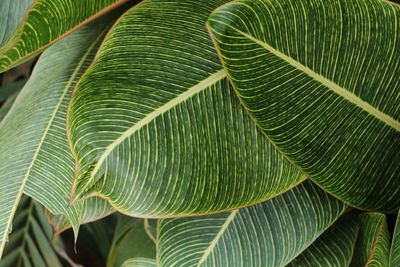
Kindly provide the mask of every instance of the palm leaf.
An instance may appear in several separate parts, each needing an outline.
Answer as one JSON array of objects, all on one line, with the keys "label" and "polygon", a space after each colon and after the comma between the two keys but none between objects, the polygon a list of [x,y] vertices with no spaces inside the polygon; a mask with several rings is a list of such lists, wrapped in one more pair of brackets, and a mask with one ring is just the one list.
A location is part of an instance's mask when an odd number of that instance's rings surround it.
[{"label": "palm leaf", "polygon": [[144,258],[138,257],[140,258],[133,258],[125,261],[121,267],[157,267],[156,262],[154,259],[150,259]]},{"label": "palm leaf", "polygon": [[[31,58],[39,53],[53,43],[74,30],[101,15],[121,5],[129,0],[91,0],[87,1],[65,0],[35,0],[24,16],[23,20],[20,22],[22,15],[26,8],[32,1],[26,0],[2,0],[2,4],[0,4],[0,10],[4,10],[8,8],[13,13],[5,13],[0,22],[8,22],[1,25],[0,31],[6,31],[9,38],[2,38],[9,40],[0,49],[0,72],[3,72]],[[20,23],[12,36],[9,36],[9,31],[15,29],[16,23]]]},{"label": "palm leaf", "polygon": [[400,152],[400,107],[399,103],[400,75],[400,34],[397,34],[400,15],[400,6],[377,0],[335,0],[331,1],[317,0],[292,1],[288,0],[244,0],[232,2],[218,9],[211,15],[208,24],[222,61],[237,94],[248,111],[271,142],[300,170],[325,190],[347,203],[360,208],[387,211],[397,210],[400,205]]},{"label": "palm leaf", "polygon": [[310,182],[307,181],[282,195],[255,206],[215,215],[188,218],[168,219],[160,220],[158,229],[157,250],[157,260],[159,266],[228,266],[232,267],[241,266],[283,266],[291,261],[306,248],[341,215],[345,208],[344,204],[328,195]]},{"label": "palm leaf", "polygon": [[265,200],[290,189],[304,179],[267,141],[241,107],[239,102],[233,94],[204,25],[211,11],[225,1],[221,0],[207,1],[147,0],[125,13],[111,29],[100,49],[94,62],[79,82],[73,94],[68,115],[69,136],[74,153],[77,157],[76,178],[74,197],[78,199],[92,194],[104,196],[118,210],[126,214],[153,217],[210,213],[244,206]]},{"label": "palm leaf", "polygon": [[54,267],[60,267],[62,266],[60,261],[54,250],[50,241],[51,237],[51,229],[45,218],[42,206],[28,197],[24,196],[22,199],[13,222],[14,229],[4,250],[4,257],[0,263],[1,267],[43,266]]}]

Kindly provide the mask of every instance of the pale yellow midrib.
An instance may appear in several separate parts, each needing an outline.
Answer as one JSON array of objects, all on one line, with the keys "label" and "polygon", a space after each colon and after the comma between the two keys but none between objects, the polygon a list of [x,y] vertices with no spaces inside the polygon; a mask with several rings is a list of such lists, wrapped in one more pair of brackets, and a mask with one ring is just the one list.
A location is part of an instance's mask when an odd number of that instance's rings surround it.
[{"label": "pale yellow midrib", "polygon": [[230,215],[226,218],[226,220],[217,234],[211,242],[210,244],[204,252],[197,265],[197,267],[201,266],[201,264],[205,262],[205,261],[217,244],[220,239],[227,229],[228,227],[235,217],[238,211],[239,210],[233,210]]},{"label": "pale yellow midrib", "polygon": [[[61,95],[59,100],[56,105],[54,110],[45,129],[38,145],[36,149],[30,164],[29,165],[22,182],[19,193],[17,197],[16,203],[18,203],[20,198],[22,197],[22,193],[24,189],[27,180],[35,163],[40,151],[46,137],[54,119],[66,95],[76,76],[97,43],[100,37],[97,37],[95,41],[89,47],[82,57],[75,69],[70,78],[67,82]],[[14,216],[10,216],[7,222],[7,226],[5,230],[5,236],[2,238],[0,246],[0,261],[4,248],[5,244],[5,240],[7,239],[9,229],[9,225],[11,225]],[[15,214],[18,205],[14,205],[12,209],[12,215]]]},{"label": "pale yellow midrib", "polygon": [[117,139],[107,147],[102,155],[96,164],[87,183],[88,186],[110,153],[120,144],[127,138],[140,129],[144,126],[148,124],[160,115],[164,113],[188,99],[194,95],[209,87],[217,82],[222,79],[226,77],[226,72],[222,69],[203,80],[183,93],[148,114],[142,119],[126,131]]},{"label": "pale yellow midrib", "polygon": [[277,50],[268,44],[261,41],[248,34],[241,31],[237,29],[234,29],[239,33],[249,39],[258,44],[273,54],[282,59],[294,67],[305,73],[331,90],[362,109],[384,123],[398,131],[400,131],[400,121],[395,120],[395,119],[379,110],[352,93],[348,90],[342,87],[319,74],[315,72],[309,68],[303,65],[299,62]]}]

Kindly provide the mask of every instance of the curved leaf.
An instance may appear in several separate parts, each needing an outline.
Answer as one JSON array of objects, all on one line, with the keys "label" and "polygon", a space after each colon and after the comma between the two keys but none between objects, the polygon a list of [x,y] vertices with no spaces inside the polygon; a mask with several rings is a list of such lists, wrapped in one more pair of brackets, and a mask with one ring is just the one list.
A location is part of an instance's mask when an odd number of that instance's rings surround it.
[{"label": "curved leaf", "polygon": [[389,267],[393,267],[400,266],[400,210],[398,213],[395,229],[393,234],[391,248],[389,262]]},{"label": "curved leaf", "polygon": [[[69,0],[35,0],[25,15],[23,20],[14,33],[4,45],[0,49],[0,72],[7,70],[27,60],[36,55],[53,43],[72,31],[114,8],[116,8],[129,0],[87,0],[83,1]],[[8,5],[4,3],[1,5]]]},{"label": "curved leaf", "polygon": [[400,7],[380,0],[335,0],[331,1],[315,0],[292,1],[288,0],[244,0],[230,3],[218,9],[211,15],[208,24],[231,82],[246,108],[269,139],[294,165],[324,189],[343,201],[363,209],[377,209],[385,211],[397,210],[400,205],[400,152],[400,107],[399,103],[400,75],[400,34],[397,34],[400,15]]},{"label": "curved leaf", "polygon": [[142,258],[138,257],[140,258],[133,258],[125,261],[121,267],[156,267],[156,261],[152,259]]},{"label": "curved leaf", "polygon": [[365,213],[360,216],[360,229],[356,244],[352,261],[350,265],[352,267],[386,266],[388,266],[389,260],[389,252],[390,246],[389,242],[390,238],[386,222],[386,218],[384,214],[378,213]]},{"label": "curved leaf", "polygon": [[[78,216],[77,220],[80,225],[92,222],[103,218],[113,213],[114,210],[107,200],[97,197],[93,197],[80,201],[67,209],[79,209]],[[64,231],[74,226],[77,227],[72,223],[76,223],[75,221],[71,222],[69,214],[72,210],[70,211],[66,210],[63,214],[53,215],[50,211],[47,215],[50,223],[53,227],[54,234],[59,234]]]},{"label": "curved leaf", "polygon": [[353,213],[343,215],[334,225],[333,225],[318,238],[314,243],[291,262],[286,267],[299,267],[303,266],[312,267],[338,267],[349,266],[352,258],[359,228],[359,221],[357,215]]},{"label": "curved leaf", "polygon": [[76,187],[74,193],[76,199],[94,193],[104,195],[117,210],[135,216],[156,216],[200,214],[235,208],[259,202],[283,192],[305,180],[266,140],[240,106],[239,102],[233,95],[205,28],[205,22],[213,9],[225,1],[221,0],[210,1],[174,0],[165,1],[147,0],[125,13],[113,27],[99,50],[94,63],[80,81],[73,94],[68,115],[68,125],[73,149],[77,157]]},{"label": "curved leaf", "polygon": [[75,227],[76,233],[79,223],[79,210],[74,208],[68,209],[69,193],[73,180],[74,162],[68,146],[65,124],[67,104],[75,82],[81,75],[93,58],[100,41],[110,22],[95,21],[97,23],[86,27],[61,41],[47,50],[38,61],[30,79],[20,93],[6,117],[0,122],[0,215],[0,256],[3,249],[4,243],[9,230],[12,218],[23,190],[27,194],[47,207],[52,213],[56,214],[65,212]]},{"label": "curved leaf", "polygon": [[0,46],[3,46],[9,39],[23,18],[23,17],[30,4],[35,0],[2,0],[0,3]]},{"label": "curved leaf", "polygon": [[61,267],[62,265],[50,242],[51,236],[51,229],[47,222],[43,211],[43,207],[28,197],[24,196],[21,201],[13,221],[13,231],[5,248],[4,257],[0,263],[0,267],[31,266],[38,266]]},{"label": "curved leaf", "polygon": [[198,217],[160,220],[158,230],[157,259],[159,266],[228,266],[232,267],[241,266],[250,266],[254,267],[263,266],[284,266],[305,249],[327,228],[341,215],[345,208],[343,203],[331,197],[310,182],[306,181],[288,192],[282,195],[257,205],[227,213]]}]

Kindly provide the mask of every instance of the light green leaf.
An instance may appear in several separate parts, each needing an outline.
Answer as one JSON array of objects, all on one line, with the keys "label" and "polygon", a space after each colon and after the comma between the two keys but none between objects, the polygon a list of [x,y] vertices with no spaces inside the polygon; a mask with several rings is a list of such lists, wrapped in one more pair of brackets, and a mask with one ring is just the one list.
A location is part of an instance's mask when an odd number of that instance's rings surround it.
[{"label": "light green leaf", "polygon": [[352,258],[359,228],[359,221],[357,215],[354,213],[350,213],[344,215],[333,225],[326,231],[309,247],[286,267],[338,267],[349,266]]},{"label": "light green leaf", "polygon": [[384,214],[378,213],[365,213],[360,216],[361,224],[353,256],[353,259],[350,265],[352,267],[386,266],[388,266],[389,260],[390,238],[386,222],[386,218]]},{"label": "light green leaf", "polygon": [[389,267],[393,267],[400,266],[400,212],[399,210],[397,217],[396,225],[394,231],[392,239],[391,249],[390,254],[389,263]]},{"label": "light green leaf", "polygon": [[156,246],[153,240],[146,234],[144,220],[142,219],[136,219],[125,216],[120,215],[118,219],[117,225],[114,234],[113,243],[110,249],[108,258],[107,263],[107,267],[118,267],[122,265],[127,260],[131,258],[139,257],[143,257],[151,259],[156,259]]},{"label": "light green leaf", "polygon": [[[36,0],[28,10],[23,20],[14,33],[4,45],[0,49],[0,72],[3,72],[31,58],[39,53],[56,41],[99,16],[119,6],[129,0],[87,0],[83,1],[69,0]],[[18,7],[13,7],[12,11],[19,11],[15,15],[15,19],[19,22],[21,10],[25,8],[28,3],[24,3],[24,6]],[[0,10],[4,9],[9,5],[2,3]],[[11,0],[16,2],[11,5],[18,5],[17,1]],[[0,22],[7,19],[9,18],[2,18]],[[4,25],[7,29],[8,32],[8,26]],[[6,3],[11,1],[5,0]],[[13,22],[13,26],[17,22]]]},{"label": "light green leaf", "polygon": [[4,45],[9,39],[23,18],[24,13],[25,13],[29,6],[34,0],[2,0],[0,3],[0,46]]},{"label": "light green leaf", "polygon": [[73,195],[78,199],[92,193],[103,195],[118,210],[126,214],[154,217],[176,215],[180,216],[215,212],[244,206],[265,200],[290,189],[305,180],[267,141],[241,107],[238,99],[234,96],[220,64],[205,27],[208,16],[214,8],[225,2],[221,0],[209,1],[146,0],[123,15],[109,32],[97,55],[96,60],[80,81],[73,94],[68,115],[68,122],[71,141],[77,160],[77,184]]},{"label": "light green leaf", "polygon": [[157,259],[159,266],[226,266],[233,267],[240,266],[265,267],[283,266],[292,260],[305,249],[326,229],[341,215],[345,208],[344,204],[330,196],[310,182],[306,181],[288,192],[282,195],[257,205],[227,213],[198,217],[160,220],[158,230]]},{"label": "light green leaf", "polygon": [[[61,263],[50,242],[51,234],[51,229],[47,222],[43,211],[43,207],[28,197],[24,196],[22,199],[13,222],[13,232],[10,236],[9,241],[6,246],[4,252],[4,257],[0,263],[0,267],[31,266],[29,265],[35,266],[62,267]],[[29,255],[25,260],[23,255]],[[26,261],[23,265],[22,261]]]},{"label": "light green leaf", "polygon": [[126,260],[121,267],[156,267],[156,261],[152,259],[142,258],[131,258],[133,259]]},{"label": "light green leaf", "polygon": [[[92,222],[103,218],[113,213],[114,211],[113,207],[108,203],[108,201],[98,197],[90,197],[90,198],[80,201],[74,205],[71,209],[79,208],[80,213],[78,215],[78,220],[80,225]],[[67,216],[63,214],[54,215],[49,212],[48,217],[49,221],[53,227],[54,234],[59,234],[64,231],[72,227],[72,223],[69,218],[68,212],[64,212]]]},{"label": "light green leaf", "polygon": [[97,47],[110,23],[106,17],[106,22],[99,21],[71,35],[50,48],[39,59],[30,79],[20,93],[8,114],[0,124],[0,215],[0,256],[6,239],[16,207],[23,191],[44,205],[54,214],[65,213],[73,224],[76,232],[79,225],[79,205],[75,208],[68,208],[69,192],[73,182],[74,166],[74,161],[69,149],[66,132],[66,114],[67,104],[73,87],[76,81],[92,60]]},{"label": "light green leaf", "polygon": [[381,0],[328,0],[245,0],[232,2],[216,10],[209,19],[208,26],[218,49],[220,57],[234,87],[243,104],[268,138],[295,166],[325,190],[347,203],[360,208],[388,211],[397,210],[400,205],[400,152],[400,108],[399,101],[400,79],[400,37],[399,31],[400,7]]}]

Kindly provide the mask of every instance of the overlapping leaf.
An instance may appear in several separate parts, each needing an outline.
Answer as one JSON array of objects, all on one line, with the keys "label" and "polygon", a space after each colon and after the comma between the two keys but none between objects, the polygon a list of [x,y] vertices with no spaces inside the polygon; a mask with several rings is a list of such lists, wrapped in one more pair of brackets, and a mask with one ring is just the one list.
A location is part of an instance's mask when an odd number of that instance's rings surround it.
[{"label": "overlapping leaf", "polygon": [[[4,31],[4,36],[0,36],[0,44],[9,39],[0,49],[0,73],[19,64],[42,51],[52,43],[59,39],[64,35],[85,24],[102,14],[128,1],[129,0],[87,0],[83,1],[69,0],[35,0],[25,15],[24,19],[19,23],[23,13],[32,0],[2,0],[0,6],[0,11],[10,11],[1,14],[0,34]],[[10,37],[10,31],[15,29],[15,25],[20,23],[13,35]]]},{"label": "overlapping leaf", "polygon": [[74,162],[68,146],[66,131],[66,114],[67,104],[73,87],[76,81],[87,67],[93,58],[100,41],[110,22],[98,21],[94,24],[79,31],[61,41],[47,50],[39,60],[29,80],[19,95],[6,117],[0,122],[0,215],[0,256],[10,227],[12,218],[23,191],[46,206],[53,213],[66,213],[74,226],[78,227],[82,204],[72,208],[68,208],[69,190],[73,183]]},{"label": "overlapping leaf", "polygon": [[188,218],[168,219],[160,220],[158,229],[157,262],[159,266],[228,266],[232,267],[241,266],[263,267],[283,266],[292,260],[307,247],[327,228],[341,215],[345,207],[343,203],[331,197],[310,182],[306,181],[288,192],[282,195],[255,206],[215,215]]},{"label": "overlapping leaf", "polygon": [[244,0],[230,3],[216,10],[209,19],[208,25],[220,53],[220,57],[233,85],[246,108],[262,130],[283,154],[304,173],[323,188],[345,202],[364,209],[377,209],[385,211],[397,210],[400,205],[400,121],[399,90],[400,86],[400,36],[398,29],[400,21],[400,7],[380,0],[335,0],[331,1],[315,0]]},{"label": "overlapping leaf", "polygon": [[352,267],[386,266],[388,266],[389,260],[390,238],[386,222],[386,218],[384,214],[378,213],[365,213],[360,216],[360,228],[354,252],[352,261],[350,265]]},{"label": "overlapping leaf", "polygon": [[16,29],[18,25],[22,20],[23,16],[31,3],[34,1],[32,0],[2,0],[0,3],[0,47],[7,42]]},{"label": "overlapping leaf", "polygon": [[22,199],[13,222],[13,232],[10,236],[4,252],[4,257],[0,263],[0,267],[21,267],[36,266],[61,267],[62,265],[59,258],[56,254],[50,241],[51,237],[51,228],[48,224],[44,215],[43,207],[28,197],[24,196]]},{"label": "overlapping leaf", "polygon": [[333,225],[326,231],[309,247],[291,262],[286,267],[338,267],[349,266],[350,262],[351,262],[359,228],[359,223],[358,216],[353,213],[343,215],[334,225]]},{"label": "overlapping leaf", "polygon": [[205,27],[205,23],[211,11],[226,1],[172,1],[147,0],[125,13],[110,31],[93,64],[79,83],[71,101],[68,119],[71,142],[77,158],[76,188],[74,194],[77,198],[95,192],[108,199],[118,209],[126,214],[154,216],[202,214],[248,205],[276,195],[296,185],[304,179],[267,141],[241,107],[239,101],[232,93]]}]

